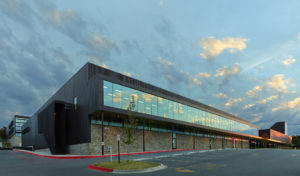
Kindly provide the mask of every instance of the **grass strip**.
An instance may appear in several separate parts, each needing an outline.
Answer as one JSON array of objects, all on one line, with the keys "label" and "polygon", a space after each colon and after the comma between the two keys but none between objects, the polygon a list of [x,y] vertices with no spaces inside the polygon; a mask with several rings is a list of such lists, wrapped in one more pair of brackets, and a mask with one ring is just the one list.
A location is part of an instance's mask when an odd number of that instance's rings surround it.
[{"label": "grass strip", "polygon": [[158,166],[161,164],[147,162],[141,161],[123,160],[122,159],[120,163],[117,162],[119,161],[107,162],[103,162],[92,164],[95,166],[107,168],[111,169],[122,170],[131,170],[144,169]]}]

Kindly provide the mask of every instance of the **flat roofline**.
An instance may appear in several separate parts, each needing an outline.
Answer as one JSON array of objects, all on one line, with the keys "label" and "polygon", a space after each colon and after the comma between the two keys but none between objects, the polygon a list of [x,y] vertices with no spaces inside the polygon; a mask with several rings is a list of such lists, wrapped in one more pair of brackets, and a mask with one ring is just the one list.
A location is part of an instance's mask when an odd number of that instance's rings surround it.
[{"label": "flat roofline", "polygon": [[197,107],[197,109],[200,109],[209,112],[219,115],[225,116],[226,119],[226,116],[230,117],[234,120],[240,121],[246,124],[258,129],[258,127],[252,124],[250,124],[250,121],[244,119],[234,115],[221,110],[215,108],[202,103],[175,93],[158,87],[150,84],[125,75],[121,73],[108,69],[92,63],[88,62],[87,63],[88,65],[92,65],[99,68],[109,72],[113,73],[117,75],[121,75],[126,78],[134,80],[154,89],[157,90],[164,92],[165,92],[171,96],[172,97],[176,97],[176,99],[181,99],[197,106],[204,107],[202,108]]},{"label": "flat roofline", "polygon": [[18,117],[19,118],[27,118],[27,119],[31,118],[31,116],[19,115],[14,115],[14,118]]}]

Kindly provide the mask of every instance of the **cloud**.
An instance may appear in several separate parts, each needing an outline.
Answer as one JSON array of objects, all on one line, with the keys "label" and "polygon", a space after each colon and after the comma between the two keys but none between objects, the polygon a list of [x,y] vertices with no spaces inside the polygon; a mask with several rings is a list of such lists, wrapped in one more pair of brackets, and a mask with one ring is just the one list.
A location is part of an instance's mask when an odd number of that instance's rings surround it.
[{"label": "cloud", "polygon": [[247,94],[250,96],[256,96],[257,94],[257,92],[262,91],[262,87],[258,85],[256,85],[253,89],[248,91]]},{"label": "cloud", "polygon": [[23,25],[27,27],[31,27],[31,30],[35,29],[32,27],[36,24],[35,23],[33,19],[37,16],[35,12],[32,9],[26,2],[27,1],[17,0],[1,0],[0,3],[0,12],[12,20]]},{"label": "cloud", "polygon": [[287,67],[296,62],[296,59],[293,58],[293,56],[289,56],[287,59],[282,61],[282,64],[286,65]]},{"label": "cloud", "polygon": [[285,75],[283,74],[277,74],[273,76],[272,77],[270,80],[266,81],[266,85],[276,91],[279,92],[287,93],[288,91],[288,87],[290,86],[295,87],[295,83],[290,79],[284,79]]},{"label": "cloud", "polygon": [[154,70],[153,73],[156,77],[158,74],[160,78],[164,78],[168,83],[171,89],[172,88],[178,88],[178,86],[183,85],[189,85],[193,84],[193,82],[190,74],[187,72],[181,69],[178,69],[173,62],[172,62],[165,58],[161,56],[158,56],[156,60],[151,61],[151,65],[152,65]]},{"label": "cloud", "polygon": [[256,104],[248,104],[244,106],[243,109],[248,109],[254,106]]},{"label": "cloud", "polygon": [[163,6],[164,5],[164,1],[162,0],[160,0],[159,3],[160,6]]},{"label": "cloud", "polygon": [[258,114],[255,113],[251,114],[251,115],[255,117],[255,118],[251,120],[251,123],[259,122],[263,117],[262,114]]},{"label": "cloud", "polygon": [[280,106],[277,107],[272,109],[273,113],[274,111],[283,110],[288,110],[292,111],[295,110],[299,110],[300,104],[300,97],[298,97],[291,101],[282,102]]},{"label": "cloud", "polygon": [[162,69],[167,70],[172,69],[174,67],[174,63],[166,59],[161,56],[158,56],[157,60],[158,58],[158,63],[159,63]]},{"label": "cloud", "polygon": [[203,72],[200,72],[196,74],[195,77],[209,78],[210,78],[211,75],[207,73]]},{"label": "cloud", "polygon": [[217,98],[227,98],[227,95],[223,93],[219,92],[221,93],[213,94],[213,96],[215,96]]},{"label": "cloud", "polygon": [[232,106],[238,103],[243,101],[245,99],[243,98],[231,98],[233,99],[229,99],[225,104],[225,106]]},{"label": "cloud", "polygon": [[240,66],[237,64],[235,64],[235,65],[231,67],[225,66],[223,67],[225,68],[217,69],[216,72],[215,77],[226,77],[224,78],[228,77],[227,78],[232,76],[238,74],[241,70]]},{"label": "cloud", "polygon": [[131,73],[127,72],[123,72],[124,75],[131,77],[133,75]]},{"label": "cloud", "polygon": [[7,125],[12,118],[14,114],[18,113],[22,115],[32,115],[57,89],[60,86],[69,78],[74,70],[70,69],[75,66],[69,59],[63,48],[54,46],[50,47],[48,43],[33,31],[25,34],[28,35],[28,41],[16,40],[17,37],[13,33],[5,32],[5,30],[12,30],[9,28],[7,29],[0,29],[0,73],[1,77],[0,82],[0,95],[1,99],[0,104],[0,112],[1,116],[0,121],[0,125]]},{"label": "cloud", "polygon": [[263,99],[257,102],[260,104],[264,104],[272,100],[274,100],[278,98],[278,95],[273,95],[275,96],[271,96],[265,99]]},{"label": "cloud", "polygon": [[58,9],[55,5],[50,2],[42,1],[36,1],[37,6],[40,10],[41,18],[47,26],[50,26],[74,42],[84,47],[81,51],[78,51],[78,53],[92,57],[97,57],[108,60],[111,52],[114,48],[118,53],[119,51],[115,43],[109,38],[104,26],[98,23],[97,22],[97,26],[89,25],[94,23],[85,19],[72,8],[62,9]]},{"label": "cloud", "polygon": [[199,78],[203,78],[206,79],[210,78],[211,75],[207,73],[204,72],[200,72],[198,73],[192,78],[191,79],[194,84],[198,85],[202,85],[202,83],[199,79]]},{"label": "cloud", "polygon": [[247,47],[246,42],[249,40],[245,38],[235,38],[229,37],[218,40],[217,40],[212,36],[211,36],[199,42],[200,46],[201,46],[203,51],[199,55],[205,59],[212,59],[216,57],[217,55],[221,54],[224,50],[228,50],[230,53],[234,53],[237,51],[242,51]]},{"label": "cloud", "polygon": [[199,79],[198,81],[198,78],[194,77],[193,79],[192,77],[192,82],[197,85],[202,85],[202,83]]}]

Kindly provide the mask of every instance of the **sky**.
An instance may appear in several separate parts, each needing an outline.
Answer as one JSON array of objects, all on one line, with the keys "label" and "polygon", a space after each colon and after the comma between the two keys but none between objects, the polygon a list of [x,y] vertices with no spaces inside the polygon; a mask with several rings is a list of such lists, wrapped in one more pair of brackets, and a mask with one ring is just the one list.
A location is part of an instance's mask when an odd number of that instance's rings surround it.
[{"label": "sky", "polygon": [[0,0],[0,127],[7,126],[15,114],[31,116],[77,71],[86,63],[90,62],[110,69],[198,101],[238,116],[247,120],[261,129],[270,128],[276,121],[287,121],[289,135],[300,135],[300,76],[300,60],[300,20],[299,1],[254,0],[250,1],[228,0],[187,1],[171,0],[129,0],[125,1],[119,0],[104,1],[100,0],[78,1],[40,0]]}]

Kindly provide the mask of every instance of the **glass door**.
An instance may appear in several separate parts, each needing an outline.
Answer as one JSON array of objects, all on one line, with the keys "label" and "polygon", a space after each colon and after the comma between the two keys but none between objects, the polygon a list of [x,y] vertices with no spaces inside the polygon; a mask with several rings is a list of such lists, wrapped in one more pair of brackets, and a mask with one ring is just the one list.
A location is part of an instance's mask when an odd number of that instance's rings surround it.
[{"label": "glass door", "polygon": [[176,133],[173,133],[172,136],[172,149],[177,149],[177,144],[176,137]]}]

